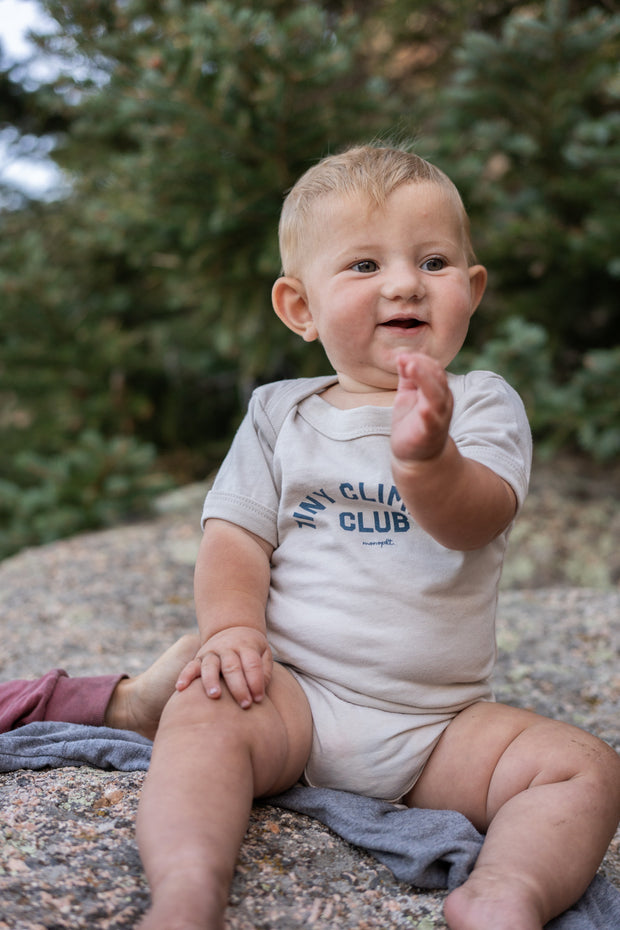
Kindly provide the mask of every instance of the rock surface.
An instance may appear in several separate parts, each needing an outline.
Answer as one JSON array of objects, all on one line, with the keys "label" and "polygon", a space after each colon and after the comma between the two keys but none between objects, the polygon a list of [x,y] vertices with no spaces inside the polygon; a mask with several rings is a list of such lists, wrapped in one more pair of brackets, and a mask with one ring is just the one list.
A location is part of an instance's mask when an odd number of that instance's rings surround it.
[{"label": "rock surface", "polygon": [[[137,673],[178,636],[193,629],[192,569],[199,537],[194,508],[205,489],[197,487],[167,500],[157,520],[84,536],[22,553],[0,564],[0,615],[2,619],[1,677],[34,677],[59,664],[72,674],[95,674],[119,670]],[[604,533],[599,500],[590,509],[580,500],[589,542],[579,558],[573,549],[554,549],[553,537],[560,527],[565,544],[571,518],[555,515],[553,527],[545,517],[554,502],[553,493],[523,516],[513,538],[513,561],[507,565],[507,584],[501,592],[498,621],[499,661],[496,679],[497,698],[584,726],[620,749],[620,590],[613,585],[615,568],[595,544],[606,546],[610,512]],[[19,772],[0,776],[0,930],[41,930],[134,927],[149,898],[134,839],[133,823],[143,774],[100,771],[85,767],[39,772]],[[366,930],[400,928],[443,930],[442,893],[424,893],[396,881],[387,869],[310,819],[262,805],[255,809],[240,857],[227,917],[228,929],[315,927]],[[601,870],[620,888],[620,833],[616,835]],[[584,576],[600,587],[570,587],[571,571],[585,565]],[[618,528],[616,503],[610,525]],[[548,553],[556,551],[556,570]]]}]

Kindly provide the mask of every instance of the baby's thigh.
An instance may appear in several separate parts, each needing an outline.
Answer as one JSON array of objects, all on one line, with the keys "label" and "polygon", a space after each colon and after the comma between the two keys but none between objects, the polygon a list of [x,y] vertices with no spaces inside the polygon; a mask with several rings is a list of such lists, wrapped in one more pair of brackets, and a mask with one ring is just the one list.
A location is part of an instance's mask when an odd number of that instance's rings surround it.
[{"label": "baby's thigh", "polygon": [[465,709],[450,722],[432,753],[421,776],[404,800],[410,806],[439,809],[454,809],[460,811],[480,830],[484,832],[497,811],[508,800],[534,784],[564,781],[583,771],[613,765],[614,752],[600,740],[577,727],[547,718],[526,710],[489,702],[480,702]]},{"label": "baby's thigh", "polygon": [[253,769],[255,789],[257,796],[279,793],[294,784],[301,776],[310,752],[312,740],[312,716],[305,694],[293,676],[284,668],[276,664],[264,698],[246,709],[241,707],[233,697],[223,681],[221,697],[214,699],[207,696],[200,678],[196,679],[183,691],[174,694],[164,709],[155,744],[156,749],[165,742],[175,745],[177,752],[184,752],[188,745],[193,752],[199,744],[212,753],[215,745],[222,757],[243,754],[249,755]]}]

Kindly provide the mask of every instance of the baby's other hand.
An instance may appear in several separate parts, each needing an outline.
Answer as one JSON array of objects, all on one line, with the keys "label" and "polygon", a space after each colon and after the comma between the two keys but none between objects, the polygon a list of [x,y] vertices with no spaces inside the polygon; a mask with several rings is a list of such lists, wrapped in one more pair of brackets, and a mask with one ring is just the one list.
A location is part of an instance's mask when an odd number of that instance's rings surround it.
[{"label": "baby's other hand", "polygon": [[446,443],[453,407],[453,400],[444,368],[430,357],[417,352],[399,356],[397,361],[399,380],[393,411],[391,446],[394,457],[401,462],[429,460],[440,455]]},{"label": "baby's other hand", "polygon": [[199,650],[196,656],[183,670],[177,682],[177,690],[184,690],[194,679],[201,677],[208,698],[217,699],[222,695],[222,678],[233,697],[242,708],[247,709],[255,702],[259,703],[263,698],[271,677],[273,662],[272,654],[265,635],[259,631],[248,627],[235,627],[223,630],[211,637]]}]

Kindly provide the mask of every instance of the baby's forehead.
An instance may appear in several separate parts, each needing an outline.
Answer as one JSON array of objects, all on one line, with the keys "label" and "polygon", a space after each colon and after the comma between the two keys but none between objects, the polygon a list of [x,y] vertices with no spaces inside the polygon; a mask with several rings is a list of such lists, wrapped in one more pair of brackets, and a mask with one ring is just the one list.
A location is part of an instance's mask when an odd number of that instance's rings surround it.
[{"label": "baby's forehead", "polygon": [[355,189],[347,191],[331,191],[316,197],[306,214],[306,227],[308,232],[314,232],[316,227],[321,225],[326,219],[338,216],[352,217],[358,220],[372,222],[373,215],[384,212],[406,192],[407,194],[419,192],[426,202],[436,200],[437,206],[447,206],[453,213],[455,222],[461,227],[463,226],[463,209],[461,200],[450,188],[432,181],[406,181],[391,190],[370,192],[364,189]]}]

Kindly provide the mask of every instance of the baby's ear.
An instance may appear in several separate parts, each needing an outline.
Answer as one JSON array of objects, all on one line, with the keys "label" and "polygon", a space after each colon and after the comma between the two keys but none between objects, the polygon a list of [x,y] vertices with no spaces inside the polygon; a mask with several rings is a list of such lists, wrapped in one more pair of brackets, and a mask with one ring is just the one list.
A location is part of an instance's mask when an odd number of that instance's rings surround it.
[{"label": "baby's ear", "polygon": [[311,342],[319,337],[309,308],[306,294],[302,283],[299,279],[289,276],[284,276],[277,279],[272,290],[272,301],[275,312],[288,328],[302,337],[304,341]]},{"label": "baby's ear", "polygon": [[471,297],[471,314],[473,314],[481,301],[485,291],[487,282],[487,271],[485,267],[481,265],[469,266],[470,291]]}]

